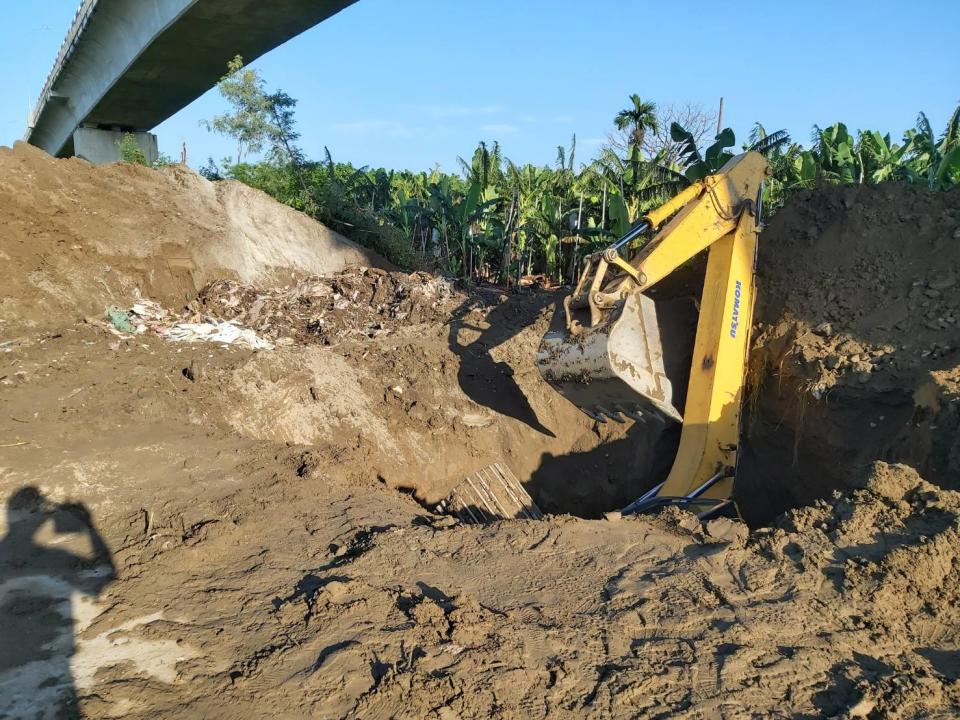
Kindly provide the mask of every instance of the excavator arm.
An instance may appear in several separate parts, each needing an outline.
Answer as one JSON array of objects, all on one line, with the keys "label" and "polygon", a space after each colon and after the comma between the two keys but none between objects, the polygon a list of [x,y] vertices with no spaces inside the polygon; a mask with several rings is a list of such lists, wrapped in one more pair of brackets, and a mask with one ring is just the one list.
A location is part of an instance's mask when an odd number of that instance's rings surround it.
[{"label": "excavator arm", "polygon": [[[666,480],[623,510],[636,512],[668,504],[687,505],[707,513],[729,502],[732,493],[740,435],[740,416],[753,309],[760,192],[769,167],[762,155],[749,151],[730,160],[719,172],[695,183],[662,206],[644,216],[644,223],[605,251],[585,258],[584,272],[574,292],[564,300],[564,327],[547,333],[538,352],[538,366],[547,381],[594,419],[653,423],[680,422],[682,426],[678,453]],[[665,370],[656,302],[644,293],[702,251],[709,251],[685,404],[682,412],[673,405],[673,385]],[[633,258],[625,259],[620,252],[647,229],[658,231]]]}]

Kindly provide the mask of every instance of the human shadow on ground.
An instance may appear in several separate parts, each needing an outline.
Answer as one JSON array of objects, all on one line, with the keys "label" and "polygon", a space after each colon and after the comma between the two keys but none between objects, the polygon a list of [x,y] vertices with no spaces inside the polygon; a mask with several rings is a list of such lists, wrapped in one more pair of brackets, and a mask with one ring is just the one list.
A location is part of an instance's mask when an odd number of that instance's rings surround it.
[{"label": "human shadow on ground", "polygon": [[[531,323],[530,309],[521,307],[513,296],[506,300],[489,308],[485,319],[489,326],[485,328],[469,321],[470,311],[481,306],[475,299],[467,299],[453,314],[454,319],[449,323],[449,347],[460,359],[458,378],[461,389],[471,400],[499,414],[513,418],[550,437],[555,437],[554,433],[541,423],[526,396],[515,380],[513,370],[508,363],[495,361],[490,353],[492,349],[510,340]],[[464,342],[460,337],[463,330],[476,332],[480,335],[470,342]],[[544,295],[537,310],[547,307],[555,299]],[[525,297],[527,303],[538,301]]]},{"label": "human shadow on ground", "polygon": [[[6,507],[7,533],[0,542],[0,717],[59,718],[80,718],[71,664],[75,649],[75,625],[84,619],[76,616],[78,594],[94,597],[117,576],[111,554],[94,526],[89,510],[81,503],[59,504],[50,502],[35,487],[27,486],[12,493]],[[86,557],[55,546],[67,542],[75,544],[78,535],[85,535],[91,552]],[[47,540],[37,539],[42,530]]]}]

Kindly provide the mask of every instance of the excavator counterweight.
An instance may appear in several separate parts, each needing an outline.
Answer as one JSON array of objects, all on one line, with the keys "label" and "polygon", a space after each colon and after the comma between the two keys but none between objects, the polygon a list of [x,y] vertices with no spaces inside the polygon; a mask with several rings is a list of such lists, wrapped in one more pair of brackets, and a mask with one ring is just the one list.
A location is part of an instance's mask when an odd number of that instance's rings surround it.
[{"label": "excavator counterweight", "polygon": [[[546,333],[536,360],[544,380],[597,421],[682,422],[679,450],[667,479],[623,511],[636,512],[668,504],[687,505],[706,515],[730,503],[739,445],[741,404],[755,293],[755,263],[762,182],[769,169],[763,155],[749,151],[730,160],[719,172],[696,182],[661,207],[647,214],[642,223],[612,246],[585,259],[582,277],[572,294],[564,299],[562,327]],[[709,252],[684,408],[675,407],[674,383],[665,368],[663,338],[672,335],[661,330],[657,303],[646,292],[703,250]],[[657,233],[631,258],[620,255],[647,229]]]}]

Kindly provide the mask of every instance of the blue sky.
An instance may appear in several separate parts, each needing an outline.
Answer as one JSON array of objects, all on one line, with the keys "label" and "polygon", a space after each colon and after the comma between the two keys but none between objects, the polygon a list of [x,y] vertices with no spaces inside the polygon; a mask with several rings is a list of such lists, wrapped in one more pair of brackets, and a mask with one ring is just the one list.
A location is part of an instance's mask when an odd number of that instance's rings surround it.
[{"label": "blue sky", "polygon": [[[960,0],[752,2],[733,0],[683,4],[632,0],[489,0],[362,0],[254,63],[272,88],[281,88],[300,101],[297,114],[304,149],[314,158],[328,145],[335,159],[361,165],[424,169],[436,164],[451,171],[458,155],[469,156],[478,140],[499,140],[507,156],[517,162],[552,163],[557,148],[577,133],[579,158],[585,161],[612,128],[612,118],[632,91],[660,103],[698,103],[712,108],[725,96],[724,119],[742,141],[755,120],[770,129],[787,128],[797,140],[807,141],[812,125],[845,121],[849,127],[879,129],[899,136],[924,109],[939,133],[960,98]],[[0,22],[0,76],[4,77],[5,97],[0,109],[0,144],[10,144],[22,135],[28,110],[39,91],[79,0],[10,1],[5,3]],[[192,166],[233,153],[233,142],[209,134],[199,124],[225,108],[214,90],[156,128],[162,151],[176,157],[186,141]]]}]

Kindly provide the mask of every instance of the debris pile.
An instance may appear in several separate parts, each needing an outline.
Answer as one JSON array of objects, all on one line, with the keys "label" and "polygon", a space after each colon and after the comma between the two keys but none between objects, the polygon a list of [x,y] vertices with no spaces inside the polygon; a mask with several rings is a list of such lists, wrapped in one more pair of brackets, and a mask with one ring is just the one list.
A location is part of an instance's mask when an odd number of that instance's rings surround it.
[{"label": "debris pile", "polygon": [[273,349],[273,344],[257,335],[252,329],[243,327],[234,320],[223,321],[213,317],[200,315],[196,313],[188,313],[184,316],[178,316],[165,309],[156,301],[141,299],[128,310],[123,310],[114,306],[107,309],[106,316],[111,331],[122,336],[137,334],[151,333],[173,341],[188,342],[211,342],[230,345],[241,345],[256,349]]},{"label": "debris pile", "polygon": [[200,311],[227,318],[252,328],[262,335],[273,339],[290,338],[299,342],[331,345],[350,337],[377,337],[401,327],[428,322],[442,322],[448,318],[451,310],[466,298],[455,289],[451,280],[422,272],[406,273],[385,271],[374,267],[343,271],[328,277],[309,276],[290,288],[267,289],[230,280],[213,281],[201,290],[196,304]]}]

